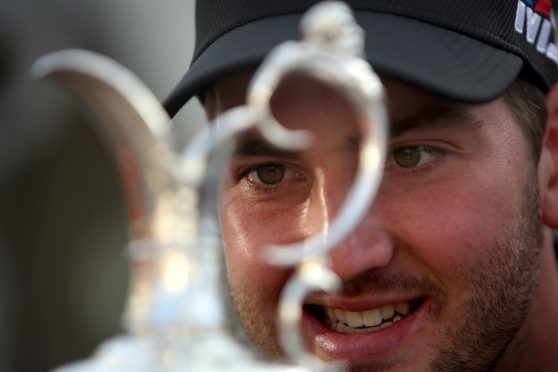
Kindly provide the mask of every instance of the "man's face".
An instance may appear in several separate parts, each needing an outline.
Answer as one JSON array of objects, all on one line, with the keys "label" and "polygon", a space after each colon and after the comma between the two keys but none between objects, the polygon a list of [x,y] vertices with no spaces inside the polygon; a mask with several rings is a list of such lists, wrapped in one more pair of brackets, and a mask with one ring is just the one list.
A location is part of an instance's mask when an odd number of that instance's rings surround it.
[{"label": "man's face", "polygon": [[[440,370],[483,369],[498,358],[525,319],[538,279],[541,228],[535,166],[528,156],[527,145],[520,129],[502,98],[483,105],[461,105],[439,99],[397,82],[384,80],[389,98],[391,136],[381,189],[365,218],[351,235],[331,253],[332,268],[343,280],[343,289],[337,294],[314,293],[305,300],[302,330],[307,346],[323,360],[346,359],[354,369]],[[226,178],[221,203],[221,218],[231,290],[238,314],[250,338],[269,355],[282,356],[277,334],[276,313],[281,290],[294,272],[267,264],[261,255],[267,245],[302,241],[328,228],[342,204],[353,181],[358,162],[359,129],[354,111],[335,91],[310,79],[298,76],[283,83],[271,101],[274,114],[286,128],[310,130],[314,136],[313,145],[301,152],[277,151],[252,133],[242,137]],[[219,111],[242,104],[247,75],[225,80],[216,85],[214,103]]]}]

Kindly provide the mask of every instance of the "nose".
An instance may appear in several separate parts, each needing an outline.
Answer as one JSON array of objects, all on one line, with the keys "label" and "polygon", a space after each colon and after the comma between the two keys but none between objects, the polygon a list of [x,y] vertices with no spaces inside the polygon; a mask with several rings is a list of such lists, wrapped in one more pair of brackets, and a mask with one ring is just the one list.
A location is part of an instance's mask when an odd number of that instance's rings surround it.
[{"label": "nose", "polygon": [[[330,253],[332,269],[343,281],[347,281],[369,270],[377,269],[387,266],[394,259],[394,241],[392,236],[385,230],[383,224],[386,219],[386,201],[382,195],[382,188],[380,188],[375,200],[360,223],[355,228],[352,233],[334,248]],[[317,173],[315,191],[317,196],[310,205],[309,217],[314,230],[319,231],[324,228],[323,221],[332,221],[340,210],[340,206],[345,202],[347,191],[350,187],[351,178],[350,174],[341,178],[343,167],[335,168],[330,174],[326,171],[330,169],[325,167],[323,173]]]},{"label": "nose", "polygon": [[387,232],[383,230],[376,224],[372,222],[372,218],[366,218],[349,237],[331,252],[332,270],[344,281],[348,281],[361,274],[369,270],[377,269],[388,266],[394,257],[394,244],[393,240]]}]

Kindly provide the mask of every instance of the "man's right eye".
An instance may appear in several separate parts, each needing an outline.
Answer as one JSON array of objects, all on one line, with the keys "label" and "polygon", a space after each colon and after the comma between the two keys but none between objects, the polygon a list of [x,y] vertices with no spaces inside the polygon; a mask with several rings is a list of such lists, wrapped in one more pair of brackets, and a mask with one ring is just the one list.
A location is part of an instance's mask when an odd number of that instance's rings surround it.
[{"label": "man's right eye", "polygon": [[270,185],[275,185],[292,178],[296,177],[296,172],[288,167],[284,165],[275,163],[270,163],[264,164],[257,165],[251,168],[251,171],[247,175],[248,180],[257,184]]}]

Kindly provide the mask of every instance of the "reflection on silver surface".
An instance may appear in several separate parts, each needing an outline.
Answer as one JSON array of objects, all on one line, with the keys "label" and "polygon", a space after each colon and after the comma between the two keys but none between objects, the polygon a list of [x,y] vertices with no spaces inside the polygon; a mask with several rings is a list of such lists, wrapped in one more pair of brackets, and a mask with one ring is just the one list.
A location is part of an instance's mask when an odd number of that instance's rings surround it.
[{"label": "reflection on silver surface", "polygon": [[[342,363],[325,364],[306,351],[299,330],[303,300],[314,290],[333,292],[340,286],[340,281],[328,266],[328,254],[353,230],[367,210],[379,186],[384,161],[387,123],[381,83],[363,58],[363,33],[354,22],[349,8],[342,3],[325,2],[310,9],[302,21],[303,41],[283,44],[274,49],[258,70],[249,88],[247,104],[224,113],[198,133],[184,151],[176,151],[168,134],[170,120],[156,99],[142,83],[124,68],[105,58],[85,51],[71,50],[47,55],[34,65],[34,75],[40,78],[54,78],[76,93],[99,117],[99,128],[105,133],[118,164],[128,207],[131,241],[128,248],[132,270],[132,285],[124,318],[127,335],[110,340],[101,345],[92,359],[60,368],[64,371],[152,370],[326,370],[344,368]],[[273,93],[284,77],[296,70],[337,88],[353,105],[361,120],[362,142],[356,179],[339,214],[328,230],[303,242],[288,246],[269,247],[266,257],[273,265],[296,266],[295,274],[284,289],[278,311],[280,338],[290,365],[260,360],[252,350],[233,337],[230,320],[233,316],[225,296],[224,263],[216,213],[218,170],[225,166],[230,154],[220,148],[230,149],[235,136],[249,129],[257,130],[275,146],[300,150],[311,143],[311,137],[305,132],[287,130],[273,118],[269,105]]]}]

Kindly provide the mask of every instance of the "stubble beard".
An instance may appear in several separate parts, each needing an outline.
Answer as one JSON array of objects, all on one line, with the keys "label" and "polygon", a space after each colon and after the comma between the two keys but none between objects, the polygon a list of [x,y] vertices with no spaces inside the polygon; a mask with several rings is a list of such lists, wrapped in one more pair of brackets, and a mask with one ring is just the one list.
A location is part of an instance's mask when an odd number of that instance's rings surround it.
[{"label": "stubble beard", "polygon": [[536,174],[532,174],[526,185],[521,212],[513,226],[507,226],[504,234],[494,238],[494,244],[487,248],[486,260],[479,262],[471,273],[470,282],[473,289],[464,306],[466,316],[460,321],[456,319],[461,326],[457,328],[449,328],[444,331],[451,341],[447,344],[438,346],[438,356],[431,364],[431,371],[487,371],[495,367],[524,323],[531,308],[540,277],[541,255],[543,242],[540,200]]},{"label": "stubble beard", "polygon": [[276,314],[267,322],[262,314],[267,315],[265,310],[259,306],[256,299],[243,291],[242,289],[238,289],[232,286],[230,288],[235,310],[245,333],[253,344],[257,347],[258,351],[263,353],[265,357],[271,360],[279,360],[284,356],[278,341],[276,322]]},{"label": "stubble beard", "polygon": [[[441,284],[430,278],[411,278],[406,276],[387,278],[379,277],[371,273],[364,275],[345,287],[353,296],[358,289],[364,291],[372,289],[385,290],[397,287],[420,288],[436,295],[440,306],[440,314],[435,314],[436,320],[445,319],[449,326],[441,332],[447,337],[442,344],[434,345],[435,356],[429,364],[429,371],[480,371],[489,370],[495,366],[525,321],[533,300],[540,276],[540,259],[542,247],[542,227],[538,186],[535,181],[528,181],[525,190],[522,211],[513,226],[508,226],[500,236],[494,238],[494,243],[486,249],[485,260],[477,263],[464,280],[468,280],[472,289],[462,308],[461,317],[449,321],[442,305],[446,294]],[[231,293],[236,310],[246,333],[259,350],[272,359],[279,359],[284,356],[277,338],[277,328],[274,313],[269,322],[262,314],[266,311],[258,304],[257,294],[247,294],[240,288],[231,287]],[[392,365],[388,363],[382,365],[374,364],[351,366],[350,371],[369,371],[390,369]]]}]

